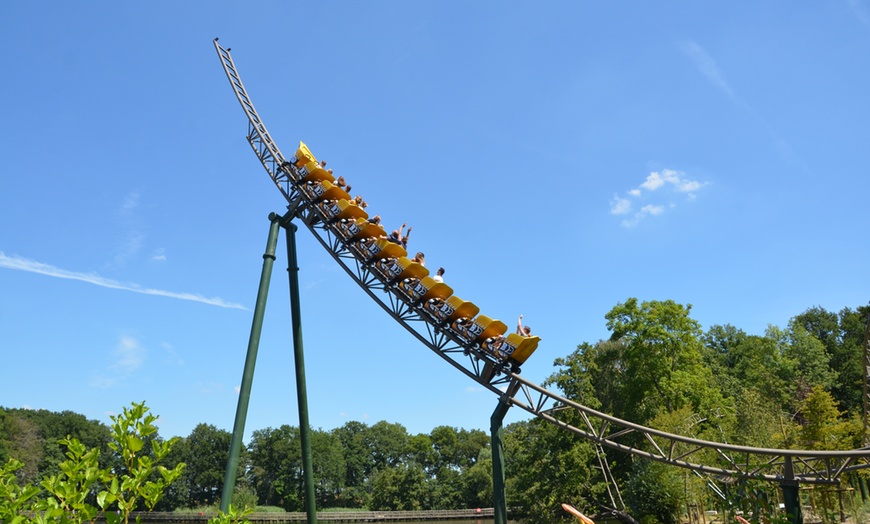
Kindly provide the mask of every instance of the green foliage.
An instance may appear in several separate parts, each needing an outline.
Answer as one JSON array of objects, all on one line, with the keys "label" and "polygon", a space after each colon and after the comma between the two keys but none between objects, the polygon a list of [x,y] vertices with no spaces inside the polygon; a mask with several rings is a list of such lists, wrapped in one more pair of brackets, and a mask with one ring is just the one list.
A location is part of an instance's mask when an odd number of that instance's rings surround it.
[{"label": "green foliage", "polygon": [[187,466],[181,480],[183,485],[187,488],[187,497],[189,505],[208,505],[216,503],[220,497],[227,466],[232,435],[229,431],[217,429],[214,425],[199,423],[191,432],[179,448],[183,452],[180,458]]},{"label": "green foliage", "polygon": [[303,490],[302,481],[302,468],[301,443],[298,428],[283,424],[279,429],[270,428],[254,431],[249,446],[250,467],[249,480],[257,493],[259,504],[281,506],[287,511],[300,511],[304,509],[301,496]]},{"label": "green foliage", "polygon": [[[65,450],[66,459],[58,464],[58,473],[50,475],[39,483],[44,494],[33,483],[20,487],[14,473],[23,466],[19,461],[11,458],[0,472],[0,520],[8,524],[66,524],[90,522],[103,519],[109,524],[128,523],[130,515],[142,502],[148,510],[152,509],[168,486],[180,476],[185,464],[180,464],[171,470],[158,464],[171,450],[174,440],[164,442],[156,438],[155,416],[151,415],[143,402],[124,409],[123,414],[112,418],[110,449],[116,453],[122,466],[120,471],[100,465],[100,449],[87,447],[76,438],[64,438],[59,442]],[[144,449],[147,437],[151,445],[150,450]]]},{"label": "green foliage", "polygon": [[242,508],[244,510],[249,510],[253,511],[257,509],[257,495],[255,490],[248,486],[237,486],[234,490],[230,507]]},{"label": "green foliage", "polygon": [[419,510],[431,508],[430,492],[427,488],[425,472],[418,464],[401,464],[394,467],[376,471],[372,481],[370,505],[371,510]]},{"label": "green foliage", "polygon": [[688,405],[701,414],[721,409],[725,404],[720,391],[710,385],[714,382],[711,370],[703,364],[700,324],[689,316],[691,305],[683,306],[672,301],[647,301],[639,304],[636,298],[630,298],[623,304],[617,304],[606,316],[608,329],[612,331],[611,342],[622,342],[623,347],[619,358],[611,362],[611,367],[621,368],[624,381],[618,391],[625,412],[616,415],[643,425],[662,410],[672,411]]},{"label": "green foliage", "polygon": [[0,408],[0,463],[13,457],[25,465],[16,472],[19,482],[36,484],[50,475],[59,473],[58,464],[66,459],[65,451],[59,441],[68,436],[73,436],[89,448],[98,448],[102,454],[107,454],[109,450],[107,445],[110,438],[108,428],[100,422],[87,419],[82,415],[68,411],[57,413],[44,410],[14,409],[4,410]]},{"label": "green foliage", "polygon": [[33,485],[20,486],[16,474],[24,465],[15,459],[9,459],[0,469],[0,521],[9,524],[23,524],[31,520],[24,514],[34,506],[32,500],[39,494],[39,488]]},{"label": "green foliage", "polygon": [[563,514],[560,504],[567,501],[580,506],[596,506],[600,503],[610,503],[604,499],[606,484],[599,469],[599,459],[593,445],[588,441],[536,418],[528,422],[515,423],[508,426],[504,432],[508,494],[509,504],[520,512],[515,516],[531,524],[554,522],[560,519]]},{"label": "green foliage", "polygon": [[315,488],[316,507],[323,507],[335,506],[340,498],[345,479],[344,453],[340,441],[337,436],[332,433],[319,430],[311,431],[311,445],[313,472]]},{"label": "green foliage", "polygon": [[636,459],[632,461],[631,474],[627,476],[625,483],[626,502],[631,513],[642,522],[657,522],[661,524],[677,524],[679,520],[679,495],[682,489],[683,474],[676,468],[670,467],[660,463],[646,460]]},{"label": "green foliage", "polygon": [[253,512],[253,508],[249,507],[238,508],[232,504],[229,504],[227,513],[220,511],[216,516],[208,520],[208,524],[246,524],[250,522],[247,516]]},{"label": "green foliage", "polygon": [[[157,428],[154,423],[157,419],[143,403],[133,403],[131,408],[124,408],[122,415],[112,417],[111,433],[112,439],[108,446],[120,457],[125,471],[110,480],[106,503],[115,501],[125,523],[128,521],[129,513],[136,509],[141,498],[146,508],[151,511],[168,486],[179,478],[185,466],[183,463],[169,469],[162,465],[158,465],[170,452],[178,437],[165,441],[151,437],[156,436]],[[150,455],[143,450],[147,438],[150,443]],[[108,524],[113,524],[112,519],[107,515]]]}]

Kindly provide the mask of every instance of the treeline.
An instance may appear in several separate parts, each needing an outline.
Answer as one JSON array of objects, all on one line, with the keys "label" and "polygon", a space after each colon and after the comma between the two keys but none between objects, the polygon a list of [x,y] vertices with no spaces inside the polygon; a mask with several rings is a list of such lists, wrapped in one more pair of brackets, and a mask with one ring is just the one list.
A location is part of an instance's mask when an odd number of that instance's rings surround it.
[{"label": "treeline", "polygon": [[[488,434],[440,425],[427,434],[410,435],[402,425],[383,421],[372,425],[353,421],[330,431],[312,430],[311,441],[318,508],[342,507],[378,510],[446,509],[488,507],[492,505],[491,466]],[[26,465],[16,472],[21,484],[37,484],[58,472],[58,464],[67,457],[59,441],[69,435],[78,438],[87,448],[95,448],[112,464],[114,452],[109,447],[110,429],[100,422],[69,411],[57,413],[44,410],[0,409],[0,464],[13,457]],[[285,425],[254,431],[249,443],[242,451],[234,503],[241,506],[277,506],[289,511],[304,511],[304,489],[299,427]],[[178,440],[163,463],[169,469],[182,462],[186,464],[182,475],[168,490],[155,509],[161,511],[214,505],[219,502],[232,434],[209,424],[198,424],[188,436]]]},{"label": "treeline", "polygon": [[[815,306],[792,318],[784,328],[770,326],[763,335],[752,335],[730,325],[714,325],[705,331],[691,316],[691,306],[668,301],[641,302],[631,297],[604,315],[610,338],[581,344],[570,354],[555,361],[555,371],[543,385],[588,406],[635,423],[706,440],[768,448],[847,449],[862,447],[864,340],[870,307],[831,312]],[[566,501],[591,513],[625,504],[628,513],[642,522],[672,524],[691,506],[712,509],[728,507],[752,511],[760,518],[776,509],[778,486],[744,481],[718,486],[728,500],[719,499],[703,480],[686,471],[607,450],[603,456],[587,441],[536,418],[507,426],[504,432],[508,502],[517,517],[533,524],[565,519],[559,505]],[[317,508],[416,509],[452,509],[492,505],[492,464],[488,433],[440,425],[427,434],[410,435],[402,425],[382,421],[372,425],[353,421],[331,431],[313,430],[312,447]],[[57,441],[70,434],[110,456],[108,428],[72,412],[2,409],[0,413],[0,461],[13,456],[27,465],[17,472],[22,481],[37,481],[56,472],[64,451]],[[241,456],[235,505],[279,506],[289,511],[304,511],[300,434],[295,426],[256,430]],[[187,466],[156,509],[166,510],[215,504],[220,496],[232,434],[202,423],[174,446],[166,466],[184,462]],[[843,482],[866,491],[862,477],[846,476]],[[555,411],[558,417],[576,417],[576,413]]]}]

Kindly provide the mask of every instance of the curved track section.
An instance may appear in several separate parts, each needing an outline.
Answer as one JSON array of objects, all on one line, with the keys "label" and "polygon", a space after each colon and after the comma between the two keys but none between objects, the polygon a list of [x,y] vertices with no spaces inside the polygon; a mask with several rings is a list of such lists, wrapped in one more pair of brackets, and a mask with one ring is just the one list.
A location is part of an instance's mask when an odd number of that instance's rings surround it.
[{"label": "curved track section", "polygon": [[230,83],[248,119],[247,140],[266,171],[288,202],[288,218],[296,219],[307,227],[324,248],[358,285],[399,324],[430,349],[460,371],[497,395],[505,397],[510,404],[546,421],[600,445],[648,459],[686,468],[720,478],[744,478],[811,483],[836,483],[842,473],[870,467],[870,449],[838,451],[784,450],[748,447],[705,441],[655,430],[604,414],[560,396],[520,377],[517,368],[508,366],[479,343],[470,341],[447,322],[441,321],[420,303],[401,290],[379,264],[373,264],[341,228],[313,202],[310,186],[301,182],[306,172],[297,165],[295,155],[288,159],[277,147],[255,109],[241,80],[228,48],[223,48],[215,38],[214,45]]}]

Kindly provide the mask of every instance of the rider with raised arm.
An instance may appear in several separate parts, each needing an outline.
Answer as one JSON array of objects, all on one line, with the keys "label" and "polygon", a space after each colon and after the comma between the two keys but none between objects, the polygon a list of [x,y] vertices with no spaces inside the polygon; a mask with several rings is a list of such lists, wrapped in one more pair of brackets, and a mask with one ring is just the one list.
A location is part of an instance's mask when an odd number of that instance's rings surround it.
[{"label": "rider with raised arm", "polygon": [[518,320],[517,328],[516,333],[521,336],[526,337],[532,337],[530,326],[523,326],[522,321],[524,315],[520,314]]}]

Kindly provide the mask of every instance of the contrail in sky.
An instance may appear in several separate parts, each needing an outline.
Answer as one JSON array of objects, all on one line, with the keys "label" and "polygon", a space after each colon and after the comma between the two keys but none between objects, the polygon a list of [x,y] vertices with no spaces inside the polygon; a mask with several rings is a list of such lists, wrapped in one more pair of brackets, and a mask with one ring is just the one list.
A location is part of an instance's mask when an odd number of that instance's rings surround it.
[{"label": "contrail in sky", "polygon": [[93,273],[85,273],[73,272],[35,261],[19,257],[9,257],[0,251],[0,268],[4,268],[29,272],[65,279],[76,280],[108,288],[144,294],[161,296],[204,303],[210,305],[226,308],[247,310],[248,309],[240,304],[227,302],[218,297],[210,298],[195,294],[174,292],[156,289],[144,288],[136,284],[122,283],[102,277]]}]

